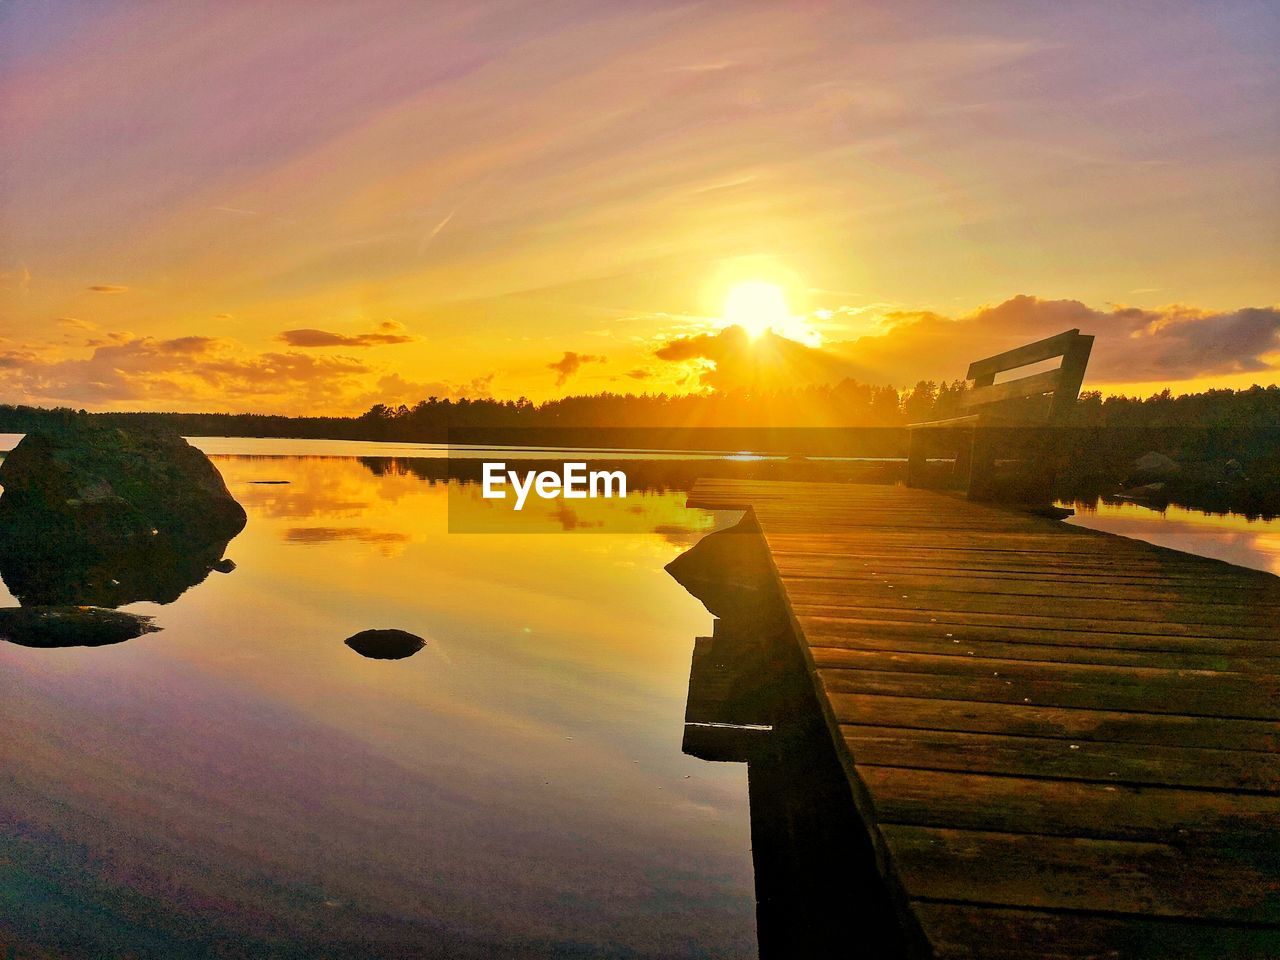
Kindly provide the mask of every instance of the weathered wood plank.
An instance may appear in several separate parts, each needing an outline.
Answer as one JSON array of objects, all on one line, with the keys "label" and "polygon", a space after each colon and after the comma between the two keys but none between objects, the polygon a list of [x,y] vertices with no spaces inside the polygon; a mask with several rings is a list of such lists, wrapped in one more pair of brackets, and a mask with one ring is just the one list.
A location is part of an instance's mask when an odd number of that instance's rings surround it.
[{"label": "weathered wood plank", "polygon": [[1102,589],[1109,598],[1155,603],[1183,601],[1214,604],[1223,603],[1222,586],[1231,585],[1230,604],[1268,610],[1273,617],[1280,618],[1280,587],[1267,582],[1256,585],[1242,585],[1234,578],[1215,577],[1209,580],[1191,575],[1176,579],[1155,576],[1134,578],[1093,573],[1084,576],[1064,574],[1046,566],[1010,573],[952,569],[915,571],[883,568],[864,560],[772,555],[779,575],[788,580],[813,581],[829,585],[847,583],[852,591],[935,591],[1095,600]]},{"label": "weathered wood plank", "polygon": [[873,605],[834,595],[804,598],[790,597],[792,610],[800,617],[871,617],[918,623],[953,623],[971,626],[1071,630],[1092,634],[1105,633],[1254,640],[1274,643],[1276,639],[1273,628],[1250,625],[1187,623],[1175,620],[1130,620],[1091,616],[1056,617],[1046,613],[1027,613],[1026,609],[1042,609],[1025,603],[1001,611],[974,610],[916,609],[909,606]]},{"label": "weathered wood plank", "polygon": [[[1082,338],[1078,327],[971,363],[966,378],[972,380],[983,380],[1005,371],[1018,368],[1062,356]],[[1088,335],[1082,339],[1092,340]]]},{"label": "weathered wood plank", "polygon": [[[799,604],[960,613],[1023,613],[1029,606],[1042,612],[1037,615],[1050,618],[1166,623],[1252,629],[1259,639],[1280,639],[1277,608],[1225,600],[1135,600],[1112,594],[1082,598],[1053,595],[1049,590],[1032,593],[1022,590],[986,592],[924,587],[903,587],[897,584],[865,584],[854,581],[795,577],[787,579],[787,595]],[[1029,599],[1039,596],[1047,598],[1042,603],[1028,603]]]},{"label": "weathered wood plank", "polygon": [[1173,678],[1135,682],[1131,684],[1108,684],[1072,679],[1041,679],[998,672],[990,676],[934,672],[915,673],[902,670],[848,669],[819,665],[818,676],[826,693],[856,693],[1009,704],[1020,704],[1093,710],[1116,710],[1197,717],[1207,724],[1215,719],[1280,720],[1280,701],[1245,682],[1232,684],[1184,682]]},{"label": "weathered wood plank", "polygon": [[878,822],[1018,833],[1191,844],[1239,846],[1272,843],[1280,828],[1280,796],[1160,787],[1136,787],[1115,784],[859,765],[857,773],[874,798]]},{"label": "weathered wood plank", "polygon": [[1225,960],[1230,957],[1269,960],[1280,957],[1280,929],[1156,919],[1059,913],[1019,909],[974,907],[970,904],[918,903],[915,910],[933,945],[936,960],[1025,960],[1029,955],[1055,960]]},{"label": "weathered wood plank", "polygon": [[1234,719],[1206,724],[1200,717],[1151,713],[937,699],[924,696],[915,697],[835,692],[828,688],[828,697],[839,722],[925,730],[1005,734],[1064,739],[1072,742],[1103,741],[1250,751],[1272,754],[1280,750],[1280,722]]},{"label": "weathered wood plank", "polygon": [[1266,848],[1182,848],[1164,843],[1039,836],[889,824],[880,826],[912,898],[1046,909],[1077,910],[1271,924],[1280,923],[1280,884],[1275,873],[1274,853]]},{"label": "weathered wood plank", "polygon": [[[1280,645],[1271,644],[1269,656],[1254,652],[1246,656],[1223,654],[1212,648],[1212,652],[1180,651],[1167,649],[1167,644],[1152,647],[1094,646],[1089,642],[1107,642],[1112,635],[1088,636],[1055,644],[1007,640],[993,632],[968,635],[963,641],[952,637],[953,646],[963,646],[965,654],[984,658],[1145,667],[1179,670],[1203,670],[1223,672],[1280,674]],[[940,650],[939,640],[934,637],[921,637],[919,627],[911,624],[914,630],[901,633],[872,629],[824,632],[807,628],[806,635],[811,649],[830,648],[881,652],[930,654]],[[905,625],[890,623],[885,626],[898,627]]]},{"label": "weathered wood plank", "polygon": [[[1280,645],[1274,641],[1145,633],[1114,633],[1080,629],[1056,629],[1051,626],[971,625],[923,615],[854,616],[846,614],[842,616],[822,616],[803,614],[801,618],[809,646],[842,646],[838,641],[847,637],[910,637],[930,645],[928,652],[943,652],[950,646],[967,645],[966,650],[983,641],[1053,645],[1057,647],[1164,652],[1240,658],[1256,664],[1261,672],[1274,673],[1274,659],[1280,656]],[[1070,660],[1067,655],[1047,659]]]},{"label": "weathered wood plank", "polygon": [[856,765],[908,767],[918,769],[1080,780],[1107,783],[1280,793],[1280,757],[1252,752],[1036,737],[882,727],[866,725],[841,725],[842,737]]}]

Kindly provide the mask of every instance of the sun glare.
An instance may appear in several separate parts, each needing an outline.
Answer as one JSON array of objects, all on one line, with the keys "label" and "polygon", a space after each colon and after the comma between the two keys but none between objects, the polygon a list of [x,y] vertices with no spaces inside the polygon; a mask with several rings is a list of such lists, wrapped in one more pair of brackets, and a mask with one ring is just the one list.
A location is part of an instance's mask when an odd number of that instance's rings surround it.
[{"label": "sun glare", "polygon": [[753,342],[768,332],[815,347],[821,343],[822,336],[808,324],[803,316],[793,316],[784,289],[777,284],[762,280],[753,280],[734,284],[726,293],[723,308],[723,320],[726,327],[735,325],[741,327]]},{"label": "sun glare", "polygon": [[730,288],[725,298],[723,316],[726,324],[740,326],[753,341],[770,330],[785,326],[791,317],[784,291],[778,285],[762,281],[750,281],[737,284]]}]

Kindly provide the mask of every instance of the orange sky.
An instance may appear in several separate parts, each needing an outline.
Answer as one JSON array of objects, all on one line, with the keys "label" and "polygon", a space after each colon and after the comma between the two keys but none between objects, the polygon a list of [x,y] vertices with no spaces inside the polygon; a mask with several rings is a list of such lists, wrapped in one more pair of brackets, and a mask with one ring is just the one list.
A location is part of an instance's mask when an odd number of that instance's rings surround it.
[{"label": "orange sky", "polygon": [[[778,382],[846,376],[904,385],[922,377],[958,377],[968,360],[1075,325],[1099,336],[1088,386],[1136,390],[1277,382],[1280,324],[1280,14],[1268,3],[744,3],[372,3],[7,5],[0,14],[0,401],[110,408],[340,413],[437,394],[547,397],[600,390],[686,390],[733,386],[747,352],[764,346],[779,355]],[[719,333],[731,320],[796,341],[739,341]]]}]

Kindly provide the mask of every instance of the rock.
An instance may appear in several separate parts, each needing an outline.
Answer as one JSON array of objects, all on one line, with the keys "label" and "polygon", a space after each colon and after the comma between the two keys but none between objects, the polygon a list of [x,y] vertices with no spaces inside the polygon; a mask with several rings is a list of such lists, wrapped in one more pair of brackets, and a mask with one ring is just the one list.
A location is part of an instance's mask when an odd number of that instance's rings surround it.
[{"label": "rock", "polygon": [[154,625],[151,617],[93,607],[65,606],[29,606],[0,609],[0,639],[25,646],[46,648],[80,646],[98,646],[122,642],[162,629]]},{"label": "rock", "polygon": [[748,517],[733,527],[707,535],[665,567],[667,572],[714,615],[736,625],[750,624],[762,635],[770,635],[786,623],[786,614],[765,543],[754,520]]},{"label": "rock", "polygon": [[9,536],[46,536],[53,533],[73,534],[95,544],[118,545],[125,541],[157,535],[188,538],[203,542],[234,537],[245,525],[247,515],[228,490],[220,474],[206,456],[178,435],[158,432],[130,432],[104,427],[86,418],[77,418],[62,426],[30,433],[0,463],[0,483],[5,489],[0,501],[0,525]]},{"label": "rock", "polygon": [[232,572],[236,569],[236,565],[234,561],[228,558],[224,558],[211,565],[211,571],[224,574],[228,574]]},{"label": "rock", "polygon": [[397,660],[412,656],[425,646],[426,641],[422,638],[402,630],[394,629],[373,629],[360,632],[348,638],[344,643],[362,656],[372,659]]},{"label": "rock", "polygon": [[1130,471],[1130,481],[1134,483],[1141,483],[1167,479],[1181,472],[1181,467],[1177,462],[1165,454],[1153,451],[1145,454],[1138,458],[1132,463]]},{"label": "rock", "polygon": [[116,606],[137,600],[170,601],[206,577],[230,541],[245,526],[246,516],[207,457],[177,435],[109,429],[83,416],[58,427],[29,434],[0,463],[0,573],[9,589],[23,604]]}]

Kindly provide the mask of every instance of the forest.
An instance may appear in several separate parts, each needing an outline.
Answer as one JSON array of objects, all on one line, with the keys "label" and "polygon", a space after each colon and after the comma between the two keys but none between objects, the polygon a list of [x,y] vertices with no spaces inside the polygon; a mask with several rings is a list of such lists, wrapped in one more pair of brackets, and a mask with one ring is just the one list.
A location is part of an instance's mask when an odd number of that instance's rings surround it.
[{"label": "forest", "polygon": [[[289,416],[249,413],[133,412],[96,413],[92,416],[123,427],[162,426],[188,436],[290,437],[448,443],[451,430],[525,428],[891,428],[960,414],[965,383],[922,381],[906,391],[845,380],[841,383],[767,392],[725,392],[681,395],[604,393],[573,396],[536,403],[523,397],[515,400],[426,398],[412,406],[376,404],[358,416]],[[1144,398],[1086,392],[1079,397],[1070,420],[1073,427],[1134,429],[1183,428],[1209,432],[1216,447],[1241,449],[1265,447],[1280,441],[1280,385],[1175,395],[1169,390]],[[0,432],[17,433],[83,413],[70,409],[0,405]]]},{"label": "forest", "polygon": [[[84,415],[125,429],[166,429],[188,436],[236,436],[560,447],[577,446],[679,450],[759,450],[808,456],[893,458],[905,455],[907,424],[945,418],[963,412],[964,382],[921,382],[905,391],[846,380],[836,384],[757,393],[733,392],[681,395],[600,393],[544,401],[428,398],[410,407],[377,404],[358,416],[292,417],[251,413],[115,412],[89,414],[71,409],[0,405],[0,432],[23,433]],[[1280,385],[1174,395],[1169,389],[1145,398],[1082,392],[1060,434],[1063,492],[1085,496],[1117,490],[1132,482],[1130,467],[1136,457],[1155,450],[1178,462],[1178,474],[1163,479],[1171,500],[1214,506],[1226,502],[1274,512],[1280,502]]]}]

